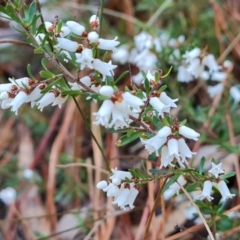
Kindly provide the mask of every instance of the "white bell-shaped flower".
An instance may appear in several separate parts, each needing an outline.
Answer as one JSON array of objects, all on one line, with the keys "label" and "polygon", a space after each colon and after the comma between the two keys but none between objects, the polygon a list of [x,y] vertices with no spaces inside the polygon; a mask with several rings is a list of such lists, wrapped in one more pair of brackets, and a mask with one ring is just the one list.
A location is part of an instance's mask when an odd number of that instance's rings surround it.
[{"label": "white bell-shaped flower", "polygon": [[130,193],[130,189],[129,188],[125,188],[124,185],[123,183],[120,189],[120,192],[119,193],[112,203],[112,204],[116,205],[115,204],[119,206],[120,208],[125,210],[125,205],[126,205],[125,203]]},{"label": "white bell-shaped flower", "polygon": [[119,47],[118,47],[114,53],[113,51],[112,57],[111,55],[113,61],[116,62],[120,63],[121,64],[125,64],[128,60],[129,55],[129,51],[127,47],[128,46],[123,45]]},{"label": "white bell-shaped flower", "polygon": [[178,139],[178,147],[180,155],[183,161],[187,160],[185,159],[188,158],[193,158],[191,157],[197,153],[191,151],[183,138],[179,138],[181,139]]},{"label": "white bell-shaped flower", "polygon": [[80,45],[76,42],[65,38],[57,38],[58,44],[53,46],[55,47],[53,48],[57,48],[65,50],[71,52],[76,52],[79,46]]},{"label": "white bell-shaped flower", "polygon": [[90,18],[89,22],[90,24],[94,22],[97,22],[99,25],[99,19],[97,15],[92,15]]},{"label": "white bell-shaped flower", "polygon": [[107,187],[102,190],[105,192],[107,192],[107,197],[117,197],[119,195],[120,191],[119,187],[112,183],[110,183]]},{"label": "white bell-shaped flower", "polygon": [[31,169],[25,169],[23,172],[23,177],[28,180],[31,180],[34,176],[34,171]]},{"label": "white bell-shaped flower", "polygon": [[6,92],[1,92],[0,95],[0,100],[5,100],[9,98],[8,93]]},{"label": "white bell-shaped flower", "polygon": [[66,26],[62,26],[61,30],[59,35],[61,35],[59,36],[63,38],[67,36],[68,36],[71,32],[69,28]]},{"label": "white bell-shaped flower", "polygon": [[126,206],[128,205],[130,208],[131,209],[135,208],[134,207],[134,205],[133,204],[139,192],[139,190],[135,188],[134,183],[130,183],[130,194],[129,192],[128,196],[125,201],[124,204]]},{"label": "white bell-shaped flower", "polygon": [[0,191],[0,200],[6,204],[7,205],[9,205],[15,201],[16,199],[17,193],[16,195],[16,190],[11,187],[8,187]]},{"label": "white bell-shaped flower", "polygon": [[213,98],[218,94],[223,92],[224,88],[223,84],[221,83],[218,84],[214,86],[209,86],[208,85],[207,90],[211,98]]},{"label": "white bell-shaped flower", "polygon": [[162,103],[158,97],[151,97],[149,102],[152,107],[159,113],[157,114],[163,118],[164,117],[164,113],[167,109],[167,112],[170,112],[170,110],[169,106],[164,104],[165,103]]},{"label": "white bell-shaped flower", "polygon": [[218,65],[216,60],[213,54],[209,54],[203,58],[202,61],[203,65],[207,67],[208,67],[210,73],[214,72],[215,71],[219,71],[220,68],[222,68]]},{"label": "white bell-shaped flower", "polygon": [[222,82],[226,79],[227,75],[225,72],[215,71],[214,71],[211,76],[211,80],[216,81]]},{"label": "white bell-shaped flower", "polygon": [[174,155],[169,155],[168,147],[164,145],[161,150],[161,161],[160,170],[163,167],[171,166],[173,167],[176,166],[172,164],[172,162],[174,159]]},{"label": "white bell-shaped flower", "polygon": [[201,200],[206,199],[209,201],[210,201],[214,198],[212,197],[211,196],[212,186],[212,182],[208,180],[207,179],[204,183],[202,192],[201,195],[197,198]]},{"label": "white bell-shaped flower", "polygon": [[115,41],[119,38],[117,37],[116,37],[112,40],[108,40],[100,38],[98,40],[98,44],[97,48],[104,50],[112,51],[115,52],[116,50],[116,46],[119,45],[120,42],[119,41]]},{"label": "white bell-shaped flower", "polygon": [[106,188],[108,185],[107,181],[103,180],[99,182],[98,183],[96,186],[97,188],[102,190]]},{"label": "white bell-shaped flower", "polygon": [[93,62],[93,68],[99,72],[103,75],[109,76],[113,76],[114,75],[113,70],[114,69],[118,66],[117,65],[113,65],[109,63],[102,62],[101,60],[97,59],[96,58]]},{"label": "white bell-shaped flower", "polygon": [[78,23],[74,21],[67,21],[66,24],[70,30],[72,32],[77,35],[81,36],[85,30],[85,27]]},{"label": "white bell-shaped flower", "polygon": [[41,112],[45,106],[52,104],[55,100],[55,98],[56,98],[54,93],[53,92],[49,92],[45,94],[44,95],[37,103],[38,105],[38,110],[39,108]]},{"label": "white bell-shaped flower", "polygon": [[168,147],[169,155],[173,155],[175,156],[179,155],[178,143],[177,139],[173,138],[172,138],[168,140],[167,145]]},{"label": "white bell-shaped flower", "polygon": [[186,83],[193,81],[194,79],[194,77],[188,72],[186,67],[182,66],[179,66],[178,69],[177,80],[180,82],[188,82]]},{"label": "white bell-shaped flower", "polygon": [[219,176],[219,174],[224,174],[224,170],[220,167],[222,167],[222,163],[216,164],[213,162],[211,162],[212,166],[212,167],[208,172],[215,176],[217,179]]},{"label": "white bell-shaped flower", "polygon": [[95,31],[91,31],[93,32],[89,32],[87,38],[88,39],[90,43],[94,43],[98,42],[99,38],[99,36],[97,32]]},{"label": "white bell-shaped flower", "polygon": [[197,77],[201,76],[201,74],[203,70],[203,65],[201,65],[200,59],[196,58],[194,59],[190,62],[188,68],[187,66],[187,71],[195,78],[199,78]]},{"label": "white bell-shaped flower", "polygon": [[112,179],[112,183],[118,186],[119,185],[121,184],[121,179],[116,177]]},{"label": "white bell-shaped flower", "polygon": [[144,103],[139,97],[135,96],[129,92],[127,91],[122,94],[122,95],[125,102],[130,106],[135,109],[135,110],[140,112],[141,111],[140,107],[144,105]]},{"label": "white bell-shaped flower", "polygon": [[13,107],[11,109],[11,111],[15,112],[16,116],[18,114],[18,110],[21,105],[26,102],[27,102],[28,97],[27,93],[23,92],[25,91],[20,91],[15,97],[9,105],[9,106]]},{"label": "white bell-shaped flower", "polygon": [[66,95],[67,96],[62,96],[60,93],[55,99],[52,105],[53,106],[59,105],[57,106],[60,108],[61,108],[63,103],[67,100],[68,96]]},{"label": "white bell-shaped flower", "polygon": [[92,122],[96,125],[101,125],[106,127],[107,128],[109,127],[109,123],[112,111],[112,110],[114,106],[113,102],[110,100],[105,100],[102,104],[100,108],[97,113],[93,113],[94,117],[95,115],[96,121],[94,122]]},{"label": "white bell-shaped flower", "polygon": [[166,105],[171,107],[175,108],[178,106],[174,103],[179,100],[177,99],[179,98],[175,99],[172,99],[164,92],[161,93],[159,98],[162,103]]},{"label": "white bell-shaped flower", "polygon": [[160,138],[156,135],[146,140],[141,138],[140,137],[141,142],[145,145],[145,148],[151,155],[154,151],[156,154],[156,156],[159,156],[159,153],[158,152],[161,147],[166,143],[167,139],[166,137]]},{"label": "white bell-shaped flower", "polygon": [[111,178],[109,179],[119,178],[121,180],[125,180],[126,178],[130,179],[132,178],[132,174],[130,172],[126,171],[117,170],[117,168],[113,169],[111,169],[111,171],[113,175],[109,177]]},{"label": "white bell-shaped flower", "polygon": [[199,133],[188,127],[184,126],[180,126],[179,129],[179,133],[183,136],[189,139],[193,139],[193,140],[197,141],[200,135]]},{"label": "white bell-shaped flower", "polygon": [[227,185],[225,182],[226,181],[221,180],[221,181],[217,183],[217,187],[222,196],[222,200],[220,201],[225,201],[229,198],[231,198],[235,196],[235,194],[231,194]]},{"label": "white bell-shaped flower", "polygon": [[190,51],[187,51],[183,56],[184,59],[185,57],[186,62],[189,63],[194,59],[200,56],[201,52],[201,49],[199,48],[195,48]]},{"label": "white bell-shaped flower", "polygon": [[157,136],[161,138],[164,137],[168,137],[172,132],[171,128],[169,126],[165,126],[163,127],[157,132]]},{"label": "white bell-shaped flower", "polygon": [[114,94],[114,90],[111,86],[105,85],[106,86],[102,86],[99,90],[99,93],[104,96],[109,97],[110,97]]}]

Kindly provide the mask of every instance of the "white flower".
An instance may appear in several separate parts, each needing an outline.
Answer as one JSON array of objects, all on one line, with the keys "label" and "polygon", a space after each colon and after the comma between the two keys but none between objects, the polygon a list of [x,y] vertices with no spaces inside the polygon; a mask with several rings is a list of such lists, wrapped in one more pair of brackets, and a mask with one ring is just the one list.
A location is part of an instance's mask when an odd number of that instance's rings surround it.
[{"label": "white flower", "polygon": [[158,97],[151,97],[149,102],[152,107],[159,113],[157,114],[163,118],[164,116],[164,112],[168,112],[168,113],[170,112],[170,108],[169,105],[164,105],[166,104],[162,103]]},{"label": "white flower", "polygon": [[199,136],[201,135],[192,129],[188,127],[184,126],[180,126],[179,129],[179,133],[183,136],[189,139],[193,139],[193,140],[197,141]]},{"label": "white flower", "polygon": [[171,99],[165,92],[161,92],[159,99],[162,103],[166,105],[174,108],[178,106],[174,103],[179,100],[177,99],[179,98],[175,99]]},{"label": "white flower", "polygon": [[52,105],[53,106],[58,105],[59,108],[61,108],[62,104],[67,100],[68,96],[66,95],[67,96],[62,96],[60,93],[55,99]]},{"label": "white flower", "polygon": [[120,191],[117,197],[115,197],[114,201],[111,203],[118,205],[120,208],[125,210],[125,208],[128,204],[131,209],[135,208],[134,207],[133,202],[134,202],[139,192],[134,186],[134,183],[130,183],[130,188],[123,186],[125,185],[124,182],[121,186]]},{"label": "white flower", "polygon": [[202,63],[204,66],[208,67],[210,73],[215,72],[213,71],[218,71],[221,67],[218,65],[216,60],[214,56],[215,55],[209,54],[203,58]]},{"label": "white flower", "polygon": [[229,198],[231,198],[235,196],[235,194],[231,194],[227,185],[225,182],[226,181],[220,180],[222,181],[218,182],[217,187],[222,196],[222,200],[220,201],[225,201]]},{"label": "white flower", "polygon": [[148,33],[143,31],[143,32],[140,33],[134,37],[134,39],[135,45],[138,51],[142,51],[145,47],[146,48],[150,49],[153,45],[153,37],[149,34]]},{"label": "white flower", "polygon": [[7,97],[9,97],[7,92],[1,92],[0,95],[0,100],[5,100],[9,98]]},{"label": "white flower", "polygon": [[231,65],[232,67],[232,62],[229,60],[225,60],[223,63],[223,67],[227,69],[230,69]]},{"label": "white flower", "polygon": [[141,99],[127,91],[122,94],[122,95],[125,102],[134,109],[139,112],[141,111],[140,107],[144,105],[144,103]]},{"label": "white flower", "polygon": [[6,204],[7,205],[8,205],[14,202],[16,198],[16,194],[17,196],[15,189],[12,188],[12,187],[8,187],[0,191],[0,200]]},{"label": "white flower", "polygon": [[159,156],[158,150],[167,142],[167,138],[165,137],[161,138],[156,135],[146,140],[141,138],[140,137],[141,142],[145,145],[145,148],[151,155],[154,151],[156,154],[156,156]]},{"label": "white flower", "polygon": [[45,94],[44,95],[37,103],[38,105],[38,110],[39,108],[41,112],[42,111],[44,107],[54,102],[56,97],[55,98],[55,94],[53,92],[49,92]]},{"label": "white flower", "polygon": [[203,72],[204,67],[201,63],[200,59],[196,58],[192,60],[191,59],[191,63],[190,61],[188,68],[187,66],[187,71],[193,76],[195,77],[193,78],[199,78],[197,77],[201,76],[202,70]]},{"label": "white flower", "polygon": [[180,82],[187,82],[187,83],[194,80],[193,76],[188,72],[186,67],[182,66],[179,66],[178,69],[177,80]]},{"label": "white flower", "polygon": [[206,198],[209,202],[210,201],[214,198],[212,197],[211,196],[212,186],[212,182],[208,180],[207,179],[204,183],[203,189],[201,195],[197,198],[201,200],[202,200]]},{"label": "white flower", "polygon": [[162,137],[168,137],[172,132],[171,128],[169,126],[165,126],[163,127],[157,132],[157,136],[161,138]]},{"label": "white flower", "polygon": [[211,80],[216,81],[222,82],[226,79],[227,75],[225,72],[215,71],[214,71],[211,76]]},{"label": "white flower", "polygon": [[122,180],[123,180],[127,179],[125,178],[132,179],[132,174],[130,172],[126,171],[117,170],[117,168],[113,169],[111,169],[113,175],[109,177],[111,178],[110,179],[118,178]]},{"label": "white flower", "polygon": [[106,86],[102,86],[99,90],[99,93],[104,96],[109,97],[110,97],[114,94],[114,90],[111,86],[105,85]]},{"label": "white flower", "polygon": [[177,180],[177,181],[170,185],[168,189],[164,192],[164,196],[165,200],[169,200],[173,195],[178,194],[179,194],[179,190],[180,190],[182,185],[183,187],[187,182],[183,176],[181,175],[180,175]]},{"label": "white flower", "polygon": [[99,36],[97,32],[93,31],[91,32],[89,32],[87,38],[88,39],[90,43],[94,43],[98,42],[99,38]]},{"label": "white flower", "polygon": [[53,46],[55,47],[53,48],[58,48],[66,50],[70,52],[76,52],[77,48],[78,50],[79,44],[77,42],[69,40],[70,39],[62,38],[57,38],[58,44]]},{"label": "white flower", "polygon": [[97,59],[96,58],[93,62],[93,68],[99,72],[103,75],[109,76],[113,76],[114,75],[113,70],[114,69],[118,66],[117,65],[113,65],[109,63],[102,62],[101,60]]},{"label": "white flower", "polygon": [[140,72],[137,74],[132,76],[132,78],[133,82],[137,85],[139,85],[143,82],[144,78],[141,72]]},{"label": "white flower", "polygon": [[77,35],[81,36],[85,30],[85,27],[74,21],[67,21],[66,24],[70,30],[72,32]]},{"label": "white flower", "polygon": [[102,190],[108,186],[108,185],[107,181],[103,180],[99,182],[98,183],[96,186],[97,188]]},{"label": "white flower", "polygon": [[121,64],[125,64],[128,60],[129,54],[128,48],[124,45],[123,45],[119,47],[118,47],[114,53],[113,51],[112,57],[111,55],[113,61],[118,62]]},{"label": "white flower", "polygon": [[93,15],[91,16],[89,22],[91,26],[92,23],[96,23],[95,24],[97,23],[99,26],[99,19],[97,15]]},{"label": "white flower", "polygon": [[23,177],[26,179],[32,179],[34,175],[34,174],[33,170],[29,169],[25,169],[23,172]]},{"label": "white flower", "polygon": [[173,48],[176,47],[177,47],[178,43],[176,39],[172,38],[170,39],[169,40],[168,45]]},{"label": "white flower", "polygon": [[181,139],[178,139],[178,146],[179,152],[183,162],[187,161],[186,160],[186,158],[192,158],[192,155],[196,154],[195,152],[191,152],[191,151],[183,138],[179,138]]},{"label": "white flower", "polygon": [[102,190],[105,192],[107,192],[107,197],[117,197],[119,195],[120,191],[119,187],[112,183],[110,183],[107,187]]},{"label": "white flower", "polygon": [[114,127],[114,129],[122,128],[124,127],[128,127],[129,125],[129,113],[130,112],[126,111],[127,107],[127,103],[126,105],[125,101],[121,101],[123,102],[115,102],[113,107],[112,110],[112,118],[110,123],[109,124],[109,128]]},{"label": "white flower", "polygon": [[71,32],[69,28],[65,26],[62,26],[60,33],[59,32],[60,37],[63,37],[61,38],[68,36],[70,33]]},{"label": "white flower", "polygon": [[20,91],[11,102],[9,105],[9,108],[11,105],[11,108],[12,106],[11,111],[15,112],[16,116],[18,114],[18,110],[21,105],[26,102],[27,102],[28,96],[24,91]]},{"label": "white flower", "polygon": [[234,86],[230,88],[230,94],[233,99],[234,99],[235,103],[236,103],[240,102],[240,91],[238,87]]},{"label": "white flower", "polygon": [[211,98],[213,98],[218,94],[223,92],[224,88],[223,84],[221,83],[218,84],[214,86],[209,86],[208,85],[207,90]]},{"label": "white flower", "polygon": [[175,156],[173,155],[169,155],[168,147],[164,145],[161,150],[161,161],[160,170],[163,167],[167,167],[169,165],[173,167],[176,166],[172,164],[172,160],[173,161]]},{"label": "white flower", "polygon": [[173,138],[169,139],[167,143],[169,154],[170,155],[178,156],[179,154],[178,143],[177,139]]},{"label": "white flower", "polygon": [[99,124],[106,127],[107,128],[109,127],[109,123],[112,111],[112,110],[114,106],[113,102],[110,100],[105,100],[102,104],[100,108],[97,113],[93,113],[94,117],[95,115],[96,121],[92,123],[96,124],[94,125],[99,125]]},{"label": "white flower", "polygon": [[191,51],[187,51],[183,56],[184,59],[185,57],[186,62],[189,63],[194,59],[200,56],[201,52],[201,49],[197,48],[192,49]]},{"label": "white flower", "polygon": [[36,100],[40,98],[40,97],[44,95],[42,94],[41,93],[42,87],[45,85],[41,84],[39,85],[33,89],[33,90],[30,94],[28,98],[28,101],[31,102],[31,106],[32,108],[37,104]]},{"label": "white flower", "polygon": [[213,161],[212,163],[212,167],[208,172],[215,176],[217,179],[219,175],[220,174],[224,174],[224,170],[222,168],[221,170],[222,164],[223,163],[215,164]]},{"label": "white flower", "polygon": [[104,50],[110,50],[114,52],[116,51],[116,46],[121,42],[117,41],[115,41],[119,38],[117,37],[116,37],[112,40],[108,40],[100,38],[98,40],[98,44],[97,48]]}]

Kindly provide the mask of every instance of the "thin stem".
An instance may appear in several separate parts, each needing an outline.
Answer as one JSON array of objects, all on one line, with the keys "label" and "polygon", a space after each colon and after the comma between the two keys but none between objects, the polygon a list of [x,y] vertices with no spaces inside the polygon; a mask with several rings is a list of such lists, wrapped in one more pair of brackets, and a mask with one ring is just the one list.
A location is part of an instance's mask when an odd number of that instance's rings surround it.
[{"label": "thin stem", "polygon": [[6,39],[4,40],[0,40],[0,44],[11,43],[9,44],[21,45],[33,48],[35,48],[35,47],[28,43],[16,40]]},{"label": "thin stem", "polygon": [[177,183],[181,188],[191,203],[195,208],[203,222],[204,225],[208,233],[211,240],[215,240],[213,235],[206,221],[198,207],[195,203],[192,198],[182,185],[177,182],[179,181],[176,181]]}]

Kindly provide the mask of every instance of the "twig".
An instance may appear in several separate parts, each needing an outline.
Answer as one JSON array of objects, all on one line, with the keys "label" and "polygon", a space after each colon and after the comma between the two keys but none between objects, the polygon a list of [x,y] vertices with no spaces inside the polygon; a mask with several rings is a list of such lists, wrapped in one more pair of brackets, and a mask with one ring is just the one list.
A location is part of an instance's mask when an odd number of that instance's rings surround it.
[{"label": "twig", "polygon": [[177,182],[179,181],[176,181],[183,191],[191,203],[195,208],[203,222],[204,225],[208,233],[211,240],[215,240],[213,235],[206,221],[198,207],[195,203],[192,198],[182,185]]}]

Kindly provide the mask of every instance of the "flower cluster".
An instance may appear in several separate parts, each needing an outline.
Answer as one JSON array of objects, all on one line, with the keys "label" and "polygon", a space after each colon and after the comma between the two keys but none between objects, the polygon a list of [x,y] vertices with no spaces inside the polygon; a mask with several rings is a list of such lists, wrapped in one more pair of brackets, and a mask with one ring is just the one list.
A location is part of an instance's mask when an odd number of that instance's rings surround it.
[{"label": "flower cluster", "polygon": [[115,168],[116,169],[112,169],[112,174],[113,174],[110,178],[109,182],[105,181],[106,180],[101,181],[97,184],[97,188],[102,190],[107,193],[107,197],[114,197],[114,201],[112,203],[125,210],[125,207],[128,206],[132,209],[135,208],[133,204],[139,192],[133,178],[132,174],[129,172],[124,171],[120,171]]},{"label": "flower cluster", "polygon": [[222,201],[226,201],[229,198],[231,198],[235,196],[235,194],[231,194],[225,181],[219,178],[220,173],[221,174],[224,174],[224,170],[220,167],[222,167],[222,163],[217,164],[217,166],[213,161],[212,163],[212,167],[208,172],[216,178],[217,182],[213,182],[210,180],[206,180],[203,185],[203,189],[201,195],[197,198],[201,200],[206,199],[209,201],[210,201],[214,198],[211,196],[212,187],[215,186],[221,194],[222,196]]},{"label": "flower cluster", "polygon": [[0,200],[6,204],[6,205],[10,205],[12,203],[16,200],[17,193],[16,193],[15,189],[12,188],[12,187],[8,187],[0,191]]}]

